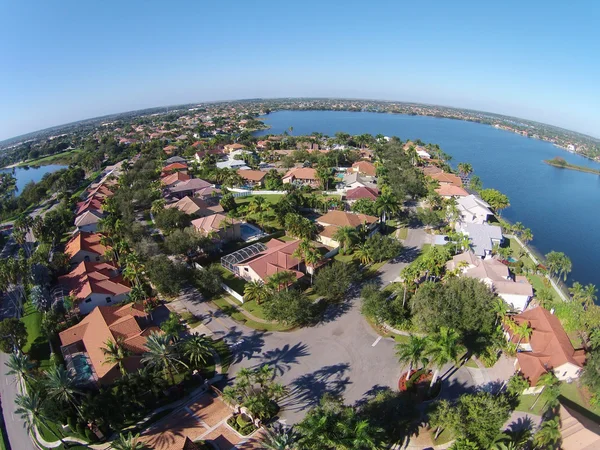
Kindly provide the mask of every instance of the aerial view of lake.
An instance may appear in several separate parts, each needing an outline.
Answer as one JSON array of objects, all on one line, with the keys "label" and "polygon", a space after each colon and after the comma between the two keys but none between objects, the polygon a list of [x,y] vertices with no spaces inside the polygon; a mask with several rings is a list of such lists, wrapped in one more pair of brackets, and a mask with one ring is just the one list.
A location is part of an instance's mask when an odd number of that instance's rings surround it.
[{"label": "aerial view of lake", "polygon": [[600,177],[597,175],[556,168],[543,163],[544,159],[560,156],[570,163],[600,169],[600,164],[558,148],[549,143],[529,138],[481,124],[456,120],[429,117],[359,112],[312,111],[280,111],[264,116],[265,121],[271,128],[257,133],[258,135],[282,133],[293,126],[293,135],[305,135],[316,131],[331,136],[341,131],[355,135],[365,133],[397,136],[404,141],[417,139],[436,144],[453,157],[451,162],[454,167],[460,162],[469,162],[486,187],[498,189],[509,196],[511,206],[501,214],[512,222],[520,221],[534,233],[533,245],[543,255],[552,250],[565,252],[574,263],[569,282],[592,283],[600,287],[600,240],[596,233],[600,218]]},{"label": "aerial view of lake", "polygon": [[54,172],[63,168],[68,167],[63,165],[45,165],[38,167],[17,167],[13,169],[0,169],[1,172],[13,173],[16,178],[17,196],[29,182],[39,182],[45,174]]}]

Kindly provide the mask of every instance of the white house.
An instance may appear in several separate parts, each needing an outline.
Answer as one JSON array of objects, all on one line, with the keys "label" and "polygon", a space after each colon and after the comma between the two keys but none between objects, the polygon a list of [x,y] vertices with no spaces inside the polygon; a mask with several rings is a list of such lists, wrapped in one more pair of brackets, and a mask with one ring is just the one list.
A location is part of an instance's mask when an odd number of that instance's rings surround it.
[{"label": "white house", "polygon": [[77,229],[77,231],[81,231],[93,233],[98,230],[98,225],[103,216],[99,211],[90,209],[79,215],[75,219],[74,224]]},{"label": "white house", "polygon": [[493,247],[497,244],[500,245],[503,241],[503,237],[501,229],[499,226],[484,224],[470,223],[458,223],[456,226],[457,231],[461,232],[469,236],[472,248],[474,254],[481,258],[485,258],[491,255]]},{"label": "white house", "polygon": [[460,221],[464,223],[470,223],[481,224],[486,223],[493,214],[491,210],[490,205],[475,195],[469,195],[469,196],[457,198],[456,203],[460,216]]}]

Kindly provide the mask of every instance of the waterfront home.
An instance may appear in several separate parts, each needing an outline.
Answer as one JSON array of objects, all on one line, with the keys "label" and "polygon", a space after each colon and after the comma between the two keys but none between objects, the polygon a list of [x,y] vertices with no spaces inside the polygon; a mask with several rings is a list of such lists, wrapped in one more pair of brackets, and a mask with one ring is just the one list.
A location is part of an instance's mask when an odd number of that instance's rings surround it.
[{"label": "waterfront home", "polygon": [[420,168],[425,176],[437,175],[438,174],[444,173],[442,169],[436,166],[427,166]]},{"label": "waterfront home", "polygon": [[219,204],[211,205],[206,201],[200,198],[196,197],[185,196],[174,203],[169,204],[164,207],[169,208],[176,208],[188,215],[199,217],[203,217],[219,213],[223,213],[223,208]]},{"label": "waterfront home", "polygon": [[431,178],[437,181],[441,187],[445,185],[452,185],[458,187],[462,187],[463,184],[461,179],[457,175],[451,174],[444,172],[438,172],[427,175]]},{"label": "waterfront home", "polygon": [[532,388],[527,393],[538,392],[542,389],[535,387],[540,377],[551,370],[559,380],[569,382],[580,376],[585,360],[585,351],[581,349],[575,349],[557,317],[542,307],[537,307],[506,319],[511,320],[517,325],[528,324],[531,331],[530,337],[520,335],[512,329],[509,323],[505,321],[505,337],[511,342],[518,345],[518,351],[515,366],[531,384]]},{"label": "waterfront home", "polygon": [[142,368],[141,356],[148,350],[145,345],[147,338],[153,331],[158,332],[158,328],[151,325],[150,317],[144,310],[143,306],[139,304],[129,304],[120,306],[98,306],[78,324],[59,333],[59,338],[61,342],[61,349],[66,365],[70,372],[75,374],[78,382],[96,385],[108,385],[112,383],[122,375],[119,363],[107,361],[103,351],[108,341],[121,342],[128,354],[122,364],[123,370],[130,373]]},{"label": "waterfront home", "polygon": [[469,236],[473,253],[481,258],[485,258],[491,255],[494,245],[500,245],[503,241],[503,235],[500,227],[498,226],[486,224],[468,223],[459,223],[456,227],[457,231],[465,234]]},{"label": "waterfront home", "polygon": [[277,239],[272,239],[265,243],[257,243],[226,256],[222,258],[222,265],[236,275],[248,281],[256,281],[267,283],[272,275],[279,272],[292,272],[297,280],[305,275],[299,270],[303,268],[303,262],[299,259],[293,256],[301,241],[297,240],[285,242]]},{"label": "waterfront home", "polygon": [[378,190],[374,188],[361,186],[350,190],[346,191],[345,198],[347,203],[351,204],[360,199],[366,199],[374,201],[378,198],[379,194]]},{"label": "waterfront home", "polygon": [[74,307],[78,310],[80,314],[85,315],[92,311],[95,307],[100,306],[119,303],[127,299],[131,288],[121,275],[118,268],[109,263],[99,262],[96,263],[83,261],[69,273],[58,278],[58,284],[63,288],[74,301]]},{"label": "waterfront home", "polygon": [[459,198],[455,201],[460,215],[460,221],[464,223],[473,223],[480,224],[487,223],[490,217],[493,217],[493,213],[489,204],[478,197],[474,195],[467,195],[469,196]]},{"label": "waterfront home", "polygon": [[441,184],[437,189],[436,187],[435,192],[443,198],[455,198],[466,197],[470,195],[466,190],[461,187],[450,184]]},{"label": "waterfront home", "polygon": [[300,185],[307,185],[315,187],[319,184],[316,173],[316,170],[311,168],[293,168],[286,173],[283,177],[282,180],[284,184],[290,183]]},{"label": "waterfront home", "polygon": [[83,231],[93,233],[98,231],[99,222],[103,217],[102,212],[97,210],[89,210],[80,214],[75,218],[74,223],[75,226],[79,232]]},{"label": "waterfront home", "polygon": [[332,210],[316,219],[316,223],[323,228],[316,239],[328,247],[339,247],[339,242],[333,238],[340,227],[349,226],[358,229],[365,227],[368,233],[372,231],[378,226],[378,218],[376,217],[363,214],[350,213],[344,211]]},{"label": "waterfront home", "polygon": [[215,240],[224,242],[242,239],[241,238],[241,222],[236,219],[228,217],[220,213],[210,215],[193,220],[191,223],[199,233],[209,236],[213,236]]},{"label": "waterfront home", "polygon": [[235,144],[229,144],[224,146],[224,152],[229,154],[230,153],[240,150],[242,150],[246,148],[244,145],[237,143],[233,143]]},{"label": "waterfront home", "polygon": [[100,262],[105,260],[105,254],[111,248],[101,243],[102,235],[95,233],[90,233],[82,231],[74,235],[67,243],[65,249],[65,253],[70,259],[71,264],[78,264],[84,261]]},{"label": "waterfront home", "polygon": [[533,288],[525,276],[513,276],[506,265],[494,258],[482,259],[478,258],[473,252],[467,251],[455,256],[447,263],[446,267],[448,271],[458,270],[460,276],[468,277],[477,279],[483,282],[487,285],[504,300],[507,304],[512,306],[512,311],[524,311],[533,296]]},{"label": "waterfront home", "polygon": [[247,186],[262,186],[265,177],[267,173],[262,171],[256,170],[245,170],[241,169],[236,172],[245,180]]}]

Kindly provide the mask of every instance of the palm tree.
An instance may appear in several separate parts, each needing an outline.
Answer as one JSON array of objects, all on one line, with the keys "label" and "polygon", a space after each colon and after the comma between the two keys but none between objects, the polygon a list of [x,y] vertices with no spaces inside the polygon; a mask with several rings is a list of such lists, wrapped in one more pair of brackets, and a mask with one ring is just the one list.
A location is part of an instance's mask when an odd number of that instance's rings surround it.
[{"label": "palm tree", "polygon": [[313,282],[313,277],[315,269],[315,265],[320,261],[322,260],[321,255],[318,250],[314,248],[305,255],[305,264],[309,267],[311,268],[310,274],[311,276],[311,286]]},{"label": "palm tree", "polygon": [[33,429],[34,427],[43,426],[62,443],[65,448],[69,447],[63,440],[53,429],[49,427],[47,419],[43,409],[43,403],[38,392],[32,390],[29,394],[17,395],[15,399],[15,402],[18,407],[15,411],[27,425],[29,429]]},{"label": "palm tree", "polygon": [[66,369],[62,365],[58,365],[44,372],[45,377],[44,382],[47,394],[49,400],[52,400],[72,404],[81,417],[81,411],[78,406],[77,397],[83,393],[76,385],[76,381]]},{"label": "palm tree", "polygon": [[165,200],[161,198],[153,201],[151,207],[151,214],[156,215],[160,212],[165,208]]},{"label": "palm tree", "polygon": [[267,286],[261,281],[250,281],[245,285],[244,290],[244,298],[249,301],[255,301],[259,305],[269,297],[269,290]]},{"label": "palm tree", "polygon": [[473,172],[473,169],[471,164],[467,163],[459,163],[457,167],[460,174],[464,176],[467,176]]},{"label": "palm tree", "polygon": [[130,431],[127,435],[121,433],[118,438],[114,440],[111,444],[111,448],[115,450],[145,450],[150,448],[144,443],[140,440],[140,435],[138,434],[133,435]]},{"label": "palm tree", "polygon": [[123,338],[117,336],[116,340],[109,339],[104,343],[105,347],[101,348],[104,356],[103,364],[114,364],[118,365],[120,372],[124,377],[127,373],[124,363],[128,356],[129,357],[131,353],[124,345]]},{"label": "palm tree", "polygon": [[426,338],[411,334],[407,342],[402,342],[396,345],[396,354],[401,362],[409,364],[406,380],[410,379],[410,373],[414,367],[416,367],[419,363],[425,366],[429,363],[425,355],[428,343]]},{"label": "palm tree", "polygon": [[19,352],[10,354],[7,361],[5,362],[5,366],[9,369],[6,373],[7,376],[13,375],[16,376],[20,386],[23,387],[21,383],[23,380],[26,384],[31,376],[31,372],[35,365],[30,361],[28,356],[23,353]]},{"label": "palm tree", "polygon": [[401,208],[401,204],[397,198],[397,197],[390,193],[383,192],[376,200],[375,205],[382,222],[385,223],[388,215],[392,215],[398,212]]},{"label": "palm tree", "polygon": [[543,421],[539,429],[534,436],[534,443],[536,449],[545,449],[554,448],[561,438],[561,435],[559,423],[559,417],[555,417],[551,419]]},{"label": "palm tree", "polygon": [[436,368],[431,381],[431,387],[433,387],[439,375],[439,372],[444,365],[450,362],[456,363],[458,358],[458,343],[460,336],[456,331],[447,327],[441,327],[437,334],[428,337],[428,341],[426,355],[429,357],[430,361]]},{"label": "palm tree", "polygon": [[358,247],[355,251],[355,256],[358,257],[362,264],[365,265],[370,264],[374,262],[374,259],[372,255],[372,251],[364,242],[362,245],[358,246]]},{"label": "palm tree", "polygon": [[264,436],[262,440],[262,444],[265,449],[272,450],[293,450],[297,449],[298,440],[299,438],[298,433],[295,432],[292,427],[285,429],[279,422],[270,428],[265,428]]},{"label": "palm tree", "polygon": [[532,240],[534,236],[530,228],[525,228],[522,232],[520,237],[524,244],[526,245]]},{"label": "palm tree", "polygon": [[196,334],[184,342],[183,347],[183,352],[193,367],[198,368],[206,364],[208,360],[212,355],[212,350],[214,346],[213,341],[203,334],[199,335]]},{"label": "palm tree", "polygon": [[358,239],[358,233],[355,227],[349,226],[342,226],[337,229],[332,238],[339,243],[342,248],[342,254],[345,254],[353,245]]},{"label": "palm tree", "polygon": [[147,352],[142,356],[142,362],[146,364],[150,367],[162,370],[168,377],[173,385],[175,383],[174,372],[177,372],[179,364],[188,368],[186,364],[182,362],[176,346],[173,341],[173,337],[165,333],[152,332],[148,337],[146,343]]},{"label": "palm tree", "polygon": [[260,196],[254,196],[250,202],[248,208],[252,213],[258,214],[259,222],[262,226],[264,212],[268,209],[267,203],[264,197]]},{"label": "palm tree", "polygon": [[528,340],[531,336],[533,330],[532,329],[528,321],[524,320],[521,324],[516,324],[516,326],[512,327],[513,335],[515,334],[519,336],[518,342],[516,343],[517,349],[524,338]]},{"label": "palm tree", "polygon": [[533,410],[546,388],[553,388],[560,385],[560,381],[553,372],[549,371],[540,376],[535,386],[537,386],[542,388],[538,395],[536,399],[530,408],[530,410]]},{"label": "palm tree", "polygon": [[280,271],[282,272],[277,272],[268,278],[268,285],[275,288],[275,290],[280,291],[283,285],[287,291],[290,284],[294,283],[296,281],[296,277],[294,273],[289,271]]}]

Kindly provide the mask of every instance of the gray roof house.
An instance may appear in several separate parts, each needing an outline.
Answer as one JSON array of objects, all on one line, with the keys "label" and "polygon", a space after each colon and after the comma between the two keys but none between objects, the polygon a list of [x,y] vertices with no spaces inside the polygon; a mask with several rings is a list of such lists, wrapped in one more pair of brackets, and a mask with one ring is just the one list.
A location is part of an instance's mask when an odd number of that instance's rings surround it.
[{"label": "gray roof house", "polygon": [[167,165],[175,163],[187,163],[187,161],[186,159],[179,156],[173,156],[164,161],[164,165]]},{"label": "gray roof house", "polygon": [[487,256],[491,255],[493,247],[496,244],[500,245],[503,241],[503,237],[501,229],[499,226],[485,224],[469,223],[463,223],[458,226],[459,230],[468,235],[471,241],[473,253],[479,257],[484,258]]},{"label": "gray roof house", "polygon": [[375,177],[366,176],[362,175],[357,172],[353,172],[345,175],[342,182],[337,185],[337,190],[346,190],[353,189],[359,187],[377,188],[376,181]]}]

